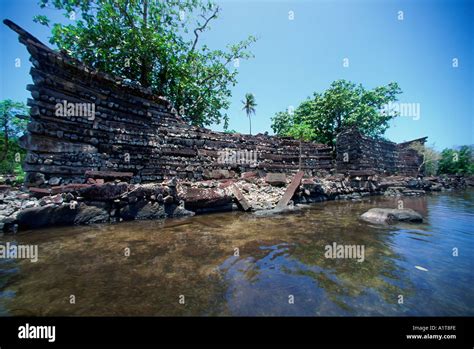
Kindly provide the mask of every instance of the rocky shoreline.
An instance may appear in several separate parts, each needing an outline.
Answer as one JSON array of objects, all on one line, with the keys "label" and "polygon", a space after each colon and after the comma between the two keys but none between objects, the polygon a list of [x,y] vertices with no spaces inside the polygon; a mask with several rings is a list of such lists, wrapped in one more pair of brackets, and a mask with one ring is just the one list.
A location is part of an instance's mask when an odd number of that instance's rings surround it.
[{"label": "rocky shoreline", "polygon": [[[216,179],[196,182],[180,181],[175,178],[158,183],[138,184],[130,184],[117,179],[88,181],[84,184],[73,184],[43,188],[37,187],[28,187],[15,188],[8,185],[0,185],[0,233],[15,233],[20,230],[33,229],[61,225],[78,225],[136,220],[149,220],[185,216],[208,212],[237,210],[252,211],[273,210],[283,196],[293,177],[278,173],[266,173],[262,171],[243,172],[238,179],[230,178]],[[473,185],[472,178],[453,176],[415,178],[402,176],[380,176],[369,172],[353,171],[347,174],[337,174],[320,177],[305,177],[292,195],[290,204],[304,204],[332,200],[359,200],[364,197],[372,195],[403,196],[418,196],[431,192],[466,188]]]}]

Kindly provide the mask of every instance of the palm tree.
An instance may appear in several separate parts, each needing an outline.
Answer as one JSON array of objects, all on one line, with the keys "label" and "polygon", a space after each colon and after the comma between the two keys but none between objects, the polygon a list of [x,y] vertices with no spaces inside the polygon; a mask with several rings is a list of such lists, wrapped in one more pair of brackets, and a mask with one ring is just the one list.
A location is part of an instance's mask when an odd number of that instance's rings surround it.
[{"label": "palm tree", "polygon": [[241,110],[245,110],[247,115],[249,119],[250,129],[250,135],[252,134],[251,125],[251,114],[254,114],[255,116],[255,107],[257,106],[254,95],[251,93],[246,93],[245,97],[245,101],[241,101],[244,105],[243,109]]}]

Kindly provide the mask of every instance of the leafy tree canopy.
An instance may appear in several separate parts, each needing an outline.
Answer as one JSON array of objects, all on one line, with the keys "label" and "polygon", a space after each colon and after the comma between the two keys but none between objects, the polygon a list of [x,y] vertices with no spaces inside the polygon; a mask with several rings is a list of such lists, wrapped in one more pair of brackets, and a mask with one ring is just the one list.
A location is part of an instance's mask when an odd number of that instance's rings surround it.
[{"label": "leafy tree canopy", "polygon": [[451,149],[444,149],[441,153],[441,157],[438,165],[440,174],[455,174],[470,175],[474,175],[474,151],[473,146],[464,145],[459,148],[459,150]]},{"label": "leafy tree canopy", "polygon": [[[41,8],[52,7],[62,10],[71,23],[67,24],[56,23],[52,25],[51,43],[94,68],[138,82],[145,87],[151,87],[155,93],[167,97],[185,120],[192,124],[202,126],[223,122],[226,128],[228,123],[228,117],[225,111],[229,106],[230,88],[236,84],[237,70],[233,68],[242,59],[251,58],[249,47],[256,39],[252,36],[236,44],[229,45],[225,50],[213,50],[199,43],[201,34],[209,28],[209,23],[217,18],[220,11],[219,7],[212,2],[197,0],[40,0]],[[34,17],[36,22],[49,26],[51,20],[42,14]]]},{"label": "leafy tree canopy", "polygon": [[26,129],[27,121],[28,108],[23,102],[16,102],[9,99],[0,101],[0,173],[14,173],[15,168],[19,167],[19,162],[16,158],[16,154],[20,154],[21,159],[26,152],[18,146],[18,137],[22,135]]},{"label": "leafy tree canopy", "polygon": [[315,138],[316,136],[314,131],[310,125],[306,122],[304,121],[302,122],[297,124],[292,127],[285,135],[299,140],[302,141],[309,141]]},{"label": "leafy tree canopy", "polygon": [[384,108],[389,102],[395,102],[401,91],[397,83],[390,83],[386,86],[377,87],[371,90],[366,90],[363,86],[344,80],[337,80],[332,83],[329,89],[322,93],[314,93],[313,98],[309,98],[301,103],[294,111],[289,110],[277,113],[272,119],[272,128],[275,133],[282,136],[291,134],[293,129],[302,123],[308,124],[314,132],[312,140],[327,144],[334,145],[337,134],[347,127],[357,127],[363,134],[373,137],[380,137],[386,130],[391,119],[397,116],[397,112],[389,111]]}]

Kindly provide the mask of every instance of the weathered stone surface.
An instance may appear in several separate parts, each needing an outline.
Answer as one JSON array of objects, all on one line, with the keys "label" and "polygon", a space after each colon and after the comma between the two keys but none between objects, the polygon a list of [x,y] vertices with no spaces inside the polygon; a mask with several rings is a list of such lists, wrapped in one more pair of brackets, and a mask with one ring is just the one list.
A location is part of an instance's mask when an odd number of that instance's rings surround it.
[{"label": "weathered stone surface", "polygon": [[52,177],[48,180],[48,184],[52,186],[58,186],[60,184],[61,180],[61,178],[57,177]]},{"label": "weathered stone surface", "polygon": [[123,182],[116,184],[108,183],[101,185],[93,185],[83,188],[79,190],[80,195],[85,198],[91,200],[103,201],[116,199],[126,192],[128,188],[128,184]]},{"label": "weathered stone surface", "polygon": [[116,180],[114,179],[126,180],[130,180],[133,176],[133,172],[127,172],[105,171],[86,171],[85,176],[88,177],[95,179]]},{"label": "weathered stone surface", "polygon": [[228,180],[221,180],[218,186],[219,189],[224,189],[229,187],[233,185],[236,181],[235,179],[230,179]]},{"label": "weathered stone surface", "polygon": [[[91,185],[89,184],[67,184],[69,185],[55,186],[51,187],[51,194],[66,193],[78,191],[85,188],[91,187]],[[31,187],[30,190],[32,189]]]},{"label": "weathered stone surface", "polygon": [[259,176],[257,171],[249,171],[241,173],[241,178],[244,179],[254,178]]},{"label": "weathered stone surface", "polygon": [[171,217],[187,217],[194,216],[196,213],[192,211],[186,210],[184,206],[184,203],[183,203],[179,205],[176,205],[176,207],[172,207],[175,205],[167,206],[165,207],[165,211],[167,211],[167,215]]},{"label": "weathered stone surface", "polygon": [[420,214],[413,210],[408,208],[404,209],[377,208],[376,208],[373,208],[361,215],[361,218],[366,221],[379,224],[384,223],[392,223],[400,221],[403,222],[416,223],[420,223],[423,221],[423,217]]},{"label": "weathered stone surface", "polygon": [[[188,125],[179,117],[167,100],[136,84],[124,83],[123,79],[98,72],[61,52],[55,52],[15,24],[8,22],[8,26],[19,34],[20,40],[34,56],[35,65],[30,69],[34,84],[29,86],[33,98],[28,101],[32,120],[22,143],[27,150],[24,169],[29,179],[34,172],[44,175],[43,182],[32,181],[33,186],[43,185],[52,178],[61,178],[61,184],[82,183],[90,179],[106,181],[118,179],[134,183],[154,182],[173,177],[190,180],[239,178],[240,173],[252,171],[257,168],[264,171],[293,172],[298,168],[300,144],[297,140],[259,134],[254,136],[237,134],[231,135]],[[302,168],[309,172],[327,172],[334,167],[331,155],[331,147],[311,142],[302,142]],[[85,105],[95,105],[95,117],[79,115],[57,115],[56,108],[57,101]],[[231,152],[230,156],[221,156],[223,152]],[[53,179],[49,185],[60,184]]]},{"label": "weathered stone surface", "polygon": [[416,176],[422,161],[422,157],[415,150],[410,148],[411,144],[415,142],[425,143],[426,137],[398,144],[389,141],[373,139],[363,135],[357,130],[352,128],[342,132],[337,136],[336,145],[336,167],[338,172],[347,173],[354,177],[357,176],[361,177],[370,176],[374,173],[388,175],[393,175],[397,174],[404,175]]},{"label": "weathered stone surface", "polygon": [[[163,183],[152,183],[128,186],[128,190],[117,198],[105,200],[87,199],[81,197],[80,190],[93,185],[80,184],[68,185],[58,187],[48,188],[31,188],[33,192],[23,192],[14,188],[0,193],[0,227],[5,232],[16,232],[21,219],[20,229],[25,229],[56,225],[88,224],[126,219],[159,219],[165,217],[187,216],[195,213],[185,209],[186,192],[190,205],[196,213],[237,209],[236,205],[231,202],[233,197],[231,187],[219,188],[223,181],[215,180],[200,182],[179,182],[168,180]],[[360,200],[365,196],[390,192],[392,188],[380,188],[377,184],[380,178],[375,175],[369,182],[377,187],[376,191],[360,183],[364,182],[340,175],[301,179],[301,186],[295,192],[291,199],[297,205],[293,210],[293,205],[286,206],[282,209],[275,209],[286,188],[268,185],[261,176],[251,183],[245,180],[233,180],[231,185],[237,187],[254,212],[262,211],[273,214],[293,211],[301,204],[331,200]],[[465,179],[457,176],[427,178],[421,182],[426,191],[441,190],[449,190],[466,187]],[[407,192],[411,193],[421,191],[404,185],[395,189],[403,195]],[[400,177],[381,179],[388,182],[401,182]],[[174,201],[165,204],[163,196],[170,196]],[[413,178],[404,178],[402,182],[409,183]],[[35,198],[35,191],[39,191],[41,198]],[[52,193],[56,188],[59,193]]]},{"label": "weathered stone surface", "polygon": [[291,199],[294,195],[296,190],[297,190],[301,183],[301,181],[304,175],[304,171],[298,171],[300,172],[296,173],[282,198],[281,198],[276,207],[276,209],[281,210],[285,208],[288,204]]},{"label": "weathered stone surface", "polygon": [[80,203],[77,214],[74,218],[74,224],[78,225],[82,225],[100,223],[108,222],[110,217],[109,216],[109,205],[102,203],[98,202],[96,203],[87,203],[89,204]]},{"label": "weathered stone surface", "polygon": [[265,178],[265,182],[271,185],[278,186],[285,186],[286,184],[286,175],[283,173],[268,173]]},{"label": "weathered stone surface", "polygon": [[54,138],[46,137],[39,136],[35,134],[28,134],[21,137],[20,140],[20,145],[21,147],[30,151],[40,152],[59,153],[97,153],[97,148],[89,144],[68,142],[60,141]]},{"label": "weathered stone surface", "polygon": [[204,178],[213,179],[226,179],[231,178],[231,175],[229,170],[224,169],[220,169],[218,170],[213,170],[205,172],[204,177]]},{"label": "weathered stone surface", "polygon": [[185,208],[193,211],[197,209],[210,208],[214,208],[222,206],[226,206],[232,203],[232,196],[226,194],[223,190],[207,188],[188,188],[179,196],[185,203]]},{"label": "weathered stone surface", "polygon": [[245,198],[238,188],[234,185],[232,185],[231,188],[231,190],[233,194],[237,201],[244,211],[247,211],[251,209],[251,207],[250,205]]},{"label": "weathered stone surface", "polygon": [[120,210],[120,217],[126,220],[145,220],[165,218],[166,216],[165,210],[163,206],[156,202],[138,201],[140,202],[131,203],[127,205]]},{"label": "weathered stone surface", "polygon": [[27,185],[35,186],[39,186],[45,183],[45,176],[43,173],[33,172],[28,172],[26,175],[25,181]]},{"label": "weathered stone surface", "polygon": [[49,205],[25,209],[20,212],[17,217],[19,226],[22,229],[33,229],[51,226],[66,225],[99,223],[108,221],[109,217],[107,210],[104,208],[82,204],[75,206],[64,204],[58,206],[54,204],[49,204]]},{"label": "weathered stone surface", "polygon": [[387,187],[384,193],[385,196],[421,196],[426,194],[427,193],[423,190],[411,189],[408,187]]},{"label": "weathered stone surface", "polygon": [[51,193],[51,189],[47,188],[42,188],[30,187],[29,190],[31,194],[35,197],[39,198],[50,195]]},{"label": "weathered stone surface", "polygon": [[0,185],[0,192],[2,192],[7,191],[11,189],[11,186],[9,185]]}]

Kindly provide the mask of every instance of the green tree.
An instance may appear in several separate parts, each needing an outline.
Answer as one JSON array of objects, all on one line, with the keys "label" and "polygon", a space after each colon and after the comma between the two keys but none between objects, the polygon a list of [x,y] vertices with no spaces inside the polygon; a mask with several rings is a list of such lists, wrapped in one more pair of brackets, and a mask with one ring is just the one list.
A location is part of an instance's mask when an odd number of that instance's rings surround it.
[{"label": "green tree", "polygon": [[[50,42],[74,57],[101,71],[117,75],[150,88],[157,94],[168,98],[181,116],[191,124],[202,126],[223,122],[226,128],[228,124],[228,116],[224,111],[229,108],[230,87],[236,84],[237,70],[231,67],[234,62],[252,57],[247,48],[256,40],[251,36],[236,44],[230,45],[224,50],[212,50],[200,43],[201,34],[209,29],[210,23],[219,16],[220,8],[212,2],[197,0],[168,0],[160,1],[138,0],[40,0],[40,8],[53,7],[64,12],[69,24],[53,23]],[[49,27],[50,19],[43,15],[38,15],[33,20]]]},{"label": "green tree", "polygon": [[288,136],[296,139],[299,140],[299,170],[301,170],[302,166],[302,142],[305,141],[309,141],[315,137],[315,135],[314,131],[310,125],[306,122],[301,122],[296,125],[289,130],[286,134]]},{"label": "green tree", "polygon": [[459,150],[451,149],[444,149],[441,153],[441,158],[439,161],[439,174],[453,174],[474,175],[474,155],[473,146],[464,145],[459,148]]},{"label": "green tree", "polygon": [[299,123],[306,122],[310,125],[314,132],[313,140],[327,144],[334,145],[337,134],[347,127],[357,127],[363,134],[373,137],[381,137],[389,126],[389,121],[398,114],[392,110],[388,110],[387,105],[396,100],[401,91],[397,83],[390,83],[386,86],[377,87],[371,90],[366,90],[361,84],[357,85],[345,80],[337,80],[332,83],[329,89],[322,93],[314,93],[313,97],[302,102],[293,113],[287,111],[277,113],[272,119],[272,128],[277,135],[284,135]]},{"label": "green tree", "polygon": [[423,168],[424,175],[436,175],[438,171],[440,156],[440,154],[432,147],[427,146],[420,142],[415,142],[409,146],[410,148],[416,150],[422,157],[422,162],[418,168],[418,174],[420,174]]},{"label": "green tree", "polygon": [[245,96],[245,100],[240,102],[242,102],[244,106],[243,106],[242,110],[246,110],[245,111],[249,120],[250,126],[250,135],[252,134],[251,121],[251,115],[254,114],[255,116],[255,107],[257,106],[254,95],[251,93],[247,93]]},{"label": "green tree", "polygon": [[27,122],[27,118],[24,114],[28,114],[28,108],[23,102],[15,102],[9,99],[0,101],[0,126],[1,142],[0,161],[4,161],[7,157],[10,147],[11,141],[16,141],[19,136],[21,136],[26,129]]},{"label": "green tree", "polygon": [[23,102],[17,102],[8,99],[0,101],[0,173],[5,174],[15,174],[18,176],[22,177],[23,173],[21,166],[21,159],[24,157],[25,151],[21,149],[18,143],[18,138],[23,134],[26,129],[27,121],[28,108]]}]

